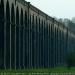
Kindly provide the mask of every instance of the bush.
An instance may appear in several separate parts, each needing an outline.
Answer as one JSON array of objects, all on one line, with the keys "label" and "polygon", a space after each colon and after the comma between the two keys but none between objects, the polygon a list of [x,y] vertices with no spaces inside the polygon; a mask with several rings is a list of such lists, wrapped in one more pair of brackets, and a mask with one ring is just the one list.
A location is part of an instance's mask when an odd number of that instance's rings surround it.
[{"label": "bush", "polygon": [[68,68],[74,67],[75,65],[75,52],[73,50],[72,52],[68,52],[66,55],[66,63]]}]

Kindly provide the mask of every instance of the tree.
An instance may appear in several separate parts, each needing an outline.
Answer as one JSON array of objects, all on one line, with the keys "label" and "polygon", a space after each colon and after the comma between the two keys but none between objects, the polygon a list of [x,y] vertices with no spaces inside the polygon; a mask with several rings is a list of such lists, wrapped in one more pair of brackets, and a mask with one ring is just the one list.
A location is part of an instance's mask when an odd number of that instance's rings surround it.
[{"label": "tree", "polygon": [[75,23],[75,17],[73,17],[72,20],[73,23]]},{"label": "tree", "polygon": [[70,68],[74,66],[75,66],[75,51],[71,51],[73,52],[68,52],[66,55],[66,63],[68,68]]}]

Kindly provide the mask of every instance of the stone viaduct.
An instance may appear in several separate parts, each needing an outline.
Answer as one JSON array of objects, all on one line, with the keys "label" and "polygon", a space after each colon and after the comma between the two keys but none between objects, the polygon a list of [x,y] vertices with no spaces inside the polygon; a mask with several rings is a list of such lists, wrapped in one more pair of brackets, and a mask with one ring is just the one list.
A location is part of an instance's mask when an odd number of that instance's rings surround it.
[{"label": "stone viaduct", "polygon": [[17,69],[34,68],[48,68],[57,66],[61,65],[65,65],[65,55],[67,51],[74,50],[75,48],[75,36],[73,32],[71,31],[61,23],[57,21],[53,18],[49,16],[43,12],[32,5],[30,3],[23,0],[0,0],[0,68],[7,69]]}]

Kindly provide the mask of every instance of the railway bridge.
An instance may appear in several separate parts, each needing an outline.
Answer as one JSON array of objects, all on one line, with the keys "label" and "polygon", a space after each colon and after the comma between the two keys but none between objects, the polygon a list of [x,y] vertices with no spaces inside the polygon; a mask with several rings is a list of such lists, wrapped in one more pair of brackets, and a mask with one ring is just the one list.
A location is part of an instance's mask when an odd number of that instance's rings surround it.
[{"label": "railway bridge", "polygon": [[23,0],[0,0],[0,68],[7,69],[18,69],[35,68],[48,68],[63,65],[65,65],[65,56],[68,51],[73,50],[75,49],[75,34],[63,24],[57,21],[53,18],[43,12],[37,8],[30,4],[30,2],[27,2]]}]

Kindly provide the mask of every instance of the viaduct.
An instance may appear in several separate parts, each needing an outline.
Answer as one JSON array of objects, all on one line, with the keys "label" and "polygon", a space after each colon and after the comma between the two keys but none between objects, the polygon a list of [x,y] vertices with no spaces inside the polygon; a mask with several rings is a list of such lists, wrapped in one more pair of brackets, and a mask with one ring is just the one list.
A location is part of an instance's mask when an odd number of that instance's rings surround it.
[{"label": "viaduct", "polygon": [[68,51],[73,50],[75,49],[75,34],[63,24],[57,21],[53,18],[49,16],[43,12],[32,5],[30,3],[23,0],[0,0],[0,70],[1,68],[6,69],[18,69],[35,68],[48,68],[63,65],[65,65],[65,56]]}]

